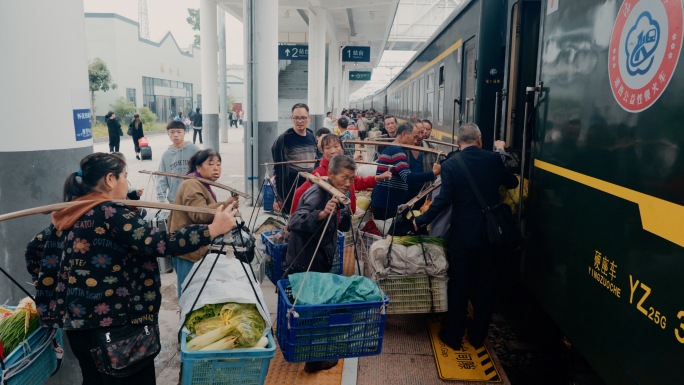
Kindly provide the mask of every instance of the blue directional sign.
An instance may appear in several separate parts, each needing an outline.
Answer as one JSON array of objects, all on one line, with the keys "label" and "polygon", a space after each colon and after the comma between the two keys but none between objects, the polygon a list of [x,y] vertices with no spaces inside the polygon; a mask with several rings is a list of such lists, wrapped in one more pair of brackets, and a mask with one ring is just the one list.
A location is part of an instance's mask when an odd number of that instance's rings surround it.
[{"label": "blue directional sign", "polygon": [[366,46],[345,46],[342,51],[342,62],[370,62],[370,47]]},{"label": "blue directional sign", "polygon": [[73,113],[75,136],[76,141],[80,141],[92,139],[91,113],[90,109],[74,109]]},{"label": "blue directional sign", "polygon": [[349,80],[352,81],[367,81],[371,80],[371,71],[350,71],[349,74]]},{"label": "blue directional sign", "polygon": [[307,45],[278,45],[278,60],[308,60],[309,49]]}]

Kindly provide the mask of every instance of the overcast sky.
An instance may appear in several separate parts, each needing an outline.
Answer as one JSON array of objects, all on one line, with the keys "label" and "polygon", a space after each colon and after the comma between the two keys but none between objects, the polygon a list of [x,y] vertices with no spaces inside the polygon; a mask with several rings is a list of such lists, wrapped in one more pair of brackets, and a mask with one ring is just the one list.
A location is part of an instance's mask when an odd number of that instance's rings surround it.
[{"label": "overcast sky", "polygon": [[[186,21],[188,8],[199,8],[199,0],[147,0],[147,4],[150,39],[158,42],[169,30],[182,48],[186,48],[193,41],[195,32]],[[84,11],[94,13],[115,13],[136,21],[138,17],[138,0],[84,0]],[[227,64],[243,64],[244,60],[242,23],[226,12],[226,30]]]}]

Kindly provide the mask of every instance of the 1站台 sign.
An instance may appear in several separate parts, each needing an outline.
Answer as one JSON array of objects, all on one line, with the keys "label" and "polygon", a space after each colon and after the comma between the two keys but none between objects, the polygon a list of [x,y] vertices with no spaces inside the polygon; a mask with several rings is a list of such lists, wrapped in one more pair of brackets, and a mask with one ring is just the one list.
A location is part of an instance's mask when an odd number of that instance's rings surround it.
[{"label": "1\u7ad9\u53f0 sign", "polygon": [[352,81],[367,81],[371,80],[371,71],[350,71],[349,74],[349,80]]},{"label": "1\u7ad9\u53f0 sign", "polygon": [[370,47],[366,46],[345,46],[342,50],[342,62],[370,62]]},{"label": "1\u7ad9\u53f0 sign", "polygon": [[668,85],[676,68],[682,45],[682,30],[683,20],[682,1],[625,0],[620,7],[614,25],[609,48],[608,68],[611,89],[617,103],[626,111],[636,113],[651,107],[662,94]]},{"label": "1\u7ad9\u53f0 sign", "polygon": [[278,45],[278,60],[308,60],[309,49],[308,45]]}]

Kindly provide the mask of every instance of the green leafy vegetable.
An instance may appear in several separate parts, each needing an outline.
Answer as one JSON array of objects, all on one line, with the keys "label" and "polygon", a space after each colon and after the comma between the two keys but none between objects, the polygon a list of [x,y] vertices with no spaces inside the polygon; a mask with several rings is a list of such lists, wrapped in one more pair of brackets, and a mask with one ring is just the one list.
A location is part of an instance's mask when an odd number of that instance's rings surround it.
[{"label": "green leafy vegetable", "polygon": [[[238,348],[245,347],[252,347],[260,340],[267,325],[265,321],[254,304],[227,303],[223,304],[207,305],[194,311],[189,315],[186,325],[191,332],[198,335],[195,339],[199,338],[220,328],[227,328],[227,334],[221,333],[223,339],[227,338],[224,344],[217,344],[225,347],[230,346]],[[206,341],[202,340],[192,345],[195,348],[202,348],[207,346]]]}]

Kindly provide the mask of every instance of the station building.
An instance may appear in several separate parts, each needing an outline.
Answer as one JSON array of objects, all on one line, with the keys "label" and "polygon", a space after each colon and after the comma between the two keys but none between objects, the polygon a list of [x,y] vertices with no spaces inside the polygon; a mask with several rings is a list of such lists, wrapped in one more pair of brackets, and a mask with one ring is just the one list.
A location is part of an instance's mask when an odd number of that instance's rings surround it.
[{"label": "station building", "polygon": [[85,13],[85,19],[88,61],[100,57],[107,65],[118,88],[104,92],[98,91],[95,95],[95,115],[102,118],[118,98],[123,97],[132,102],[137,107],[146,107],[156,114],[160,122],[168,121],[181,110],[185,114],[202,104],[200,48],[196,46],[185,48],[180,47],[171,33],[167,32],[159,42],[148,40],[140,36],[138,22],[114,13]]}]

